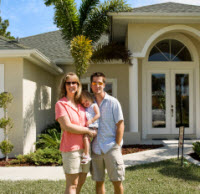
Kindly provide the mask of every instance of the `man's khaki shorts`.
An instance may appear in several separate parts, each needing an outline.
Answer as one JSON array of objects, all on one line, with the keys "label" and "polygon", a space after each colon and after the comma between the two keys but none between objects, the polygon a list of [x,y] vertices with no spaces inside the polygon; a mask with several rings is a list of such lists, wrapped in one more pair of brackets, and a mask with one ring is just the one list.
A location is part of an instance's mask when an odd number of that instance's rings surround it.
[{"label": "man's khaki shorts", "polygon": [[74,174],[82,172],[84,173],[88,173],[90,169],[90,162],[87,164],[81,164],[81,158],[83,151],[84,150],[76,150],[78,151],[66,152],[62,152],[62,157],[64,173],[67,174]]},{"label": "man's khaki shorts", "polygon": [[109,177],[111,181],[123,181],[125,178],[125,171],[123,159],[120,146],[116,144],[114,147],[105,154],[103,153],[100,155],[98,155],[92,152],[92,167],[91,171],[92,175],[92,179],[95,181],[104,181],[105,175],[105,169],[106,167],[107,171]]}]

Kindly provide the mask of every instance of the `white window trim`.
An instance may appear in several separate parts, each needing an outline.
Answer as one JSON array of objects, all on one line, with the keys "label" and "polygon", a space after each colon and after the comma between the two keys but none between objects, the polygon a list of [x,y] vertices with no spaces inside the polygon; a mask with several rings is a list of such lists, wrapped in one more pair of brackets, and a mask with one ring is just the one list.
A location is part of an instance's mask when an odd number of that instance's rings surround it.
[{"label": "white window trim", "polygon": [[[117,98],[117,79],[113,78],[106,78],[106,83],[111,83],[112,85],[113,96],[116,98]],[[90,88],[90,77],[85,77],[87,78],[84,78],[80,80],[82,84],[88,84],[88,88]]]}]

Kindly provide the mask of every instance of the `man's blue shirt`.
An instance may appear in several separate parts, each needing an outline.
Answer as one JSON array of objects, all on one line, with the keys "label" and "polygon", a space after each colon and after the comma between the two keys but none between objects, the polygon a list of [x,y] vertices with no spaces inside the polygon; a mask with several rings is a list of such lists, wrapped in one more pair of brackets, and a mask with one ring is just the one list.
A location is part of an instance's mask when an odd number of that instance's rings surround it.
[{"label": "man's blue shirt", "polygon": [[[101,152],[106,153],[116,144],[116,131],[117,127],[116,125],[120,120],[124,120],[122,111],[121,106],[118,100],[115,98],[105,93],[105,96],[101,103],[99,107],[100,111],[99,126],[97,136],[93,141],[92,145],[92,149],[95,154],[101,154]],[[121,144],[122,146],[122,141]]]}]

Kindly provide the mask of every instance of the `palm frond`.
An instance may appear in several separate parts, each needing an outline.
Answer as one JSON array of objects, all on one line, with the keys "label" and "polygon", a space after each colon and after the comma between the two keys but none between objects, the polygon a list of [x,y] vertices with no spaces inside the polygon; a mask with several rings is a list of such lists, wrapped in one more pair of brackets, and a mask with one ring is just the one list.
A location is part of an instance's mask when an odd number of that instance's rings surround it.
[{"label": "palm frond", "polygon": [[119,12],[121,11],[126,12],[131,10],[131,9],[127,3],[123,0],[112,0],[110,1],[106,1],[93,9],[89,14],[87,18],[84,23],[83,30],[83,34],[94,42],[98,41],[102,34],[108,31],[108,28],[110,24],[110,20],[107,14],[109,13],[107,12]]},{"label": "palm frond", "polygon": [[57,26],[57,27],[61,29],[63,38],[65,39],[68,44],[74,37],[80,33],[79,22],[78,14],[76,5],[75,0],[45,0],[45,4],[48,6],[50,5],[54,5],[55,13],[54,18],[54,22]]},{"label": "palm frond", "polygon": [[113,42],[112,43],[104,44],[100,44],[93,50],[93,54],[91,58],[91,61],[95,63],[107,61],[118,60],[122,60],[122,62],[129,63],[130,63],[130,58],[131,54],[129,50],[122,44],[117,43]]},{"label": "palm frond", "polygon": [[97,0],[82,0],[82,3],[79,9],[79,15],[80,29],[82,29],[84,22],[92,9],[97,6],[97,4],[101,1]]}]

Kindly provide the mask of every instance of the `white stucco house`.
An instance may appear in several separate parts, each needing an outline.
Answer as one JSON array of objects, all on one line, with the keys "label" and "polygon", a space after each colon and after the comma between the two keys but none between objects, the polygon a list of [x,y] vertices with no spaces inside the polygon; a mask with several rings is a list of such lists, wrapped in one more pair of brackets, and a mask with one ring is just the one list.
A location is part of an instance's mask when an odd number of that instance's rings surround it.
[{"label": "white stucco house", "polygon": [[[173,139],[178,137],[178,130],[180,125],[185,125],[185,137],[191,139],[196,138],[200,138],[200,71],[199,67],[200,55],[200,6],[170,3],[165,3],[135,8],[130,12],[122,13],[109,13],[112,21],[112,32],[110,38],[114,41],[121,42],[125,44],[132,54],[131,64],[125,64],[120,61],[115,61],[107,63],[95,64],[91,64],[87,72],[82,79],[83,87],[89,90],[90,86],[89,79],[91,73],[98,71],[104,72],[107,78],[107,84],[106,91],[120,100],[123,109],[125,121],[125,131],[124,140],[125,144],[134,144],[138,143],[143,139]],[[7,91],[12,93],[14,97],[14,102],[9,108],[9,113],[14,121],[14,127],[10,137],[15,147],[12,154],[24,154],[34,150],[34,144],[38,133],[49,123],[54,122],[54,107],[57,97],[60,80],[64,72],[74,71],[73,61],[68,48],[62,39],[60,31],[56,31],[23,38],[17,43],[0,37],[0,92]],[[103,36],[101,42],[108,41],[108,37]],[[3,137],[2,131],[0,134],[0,141]],[[0,116],[4,115],[1,109]]]}]

